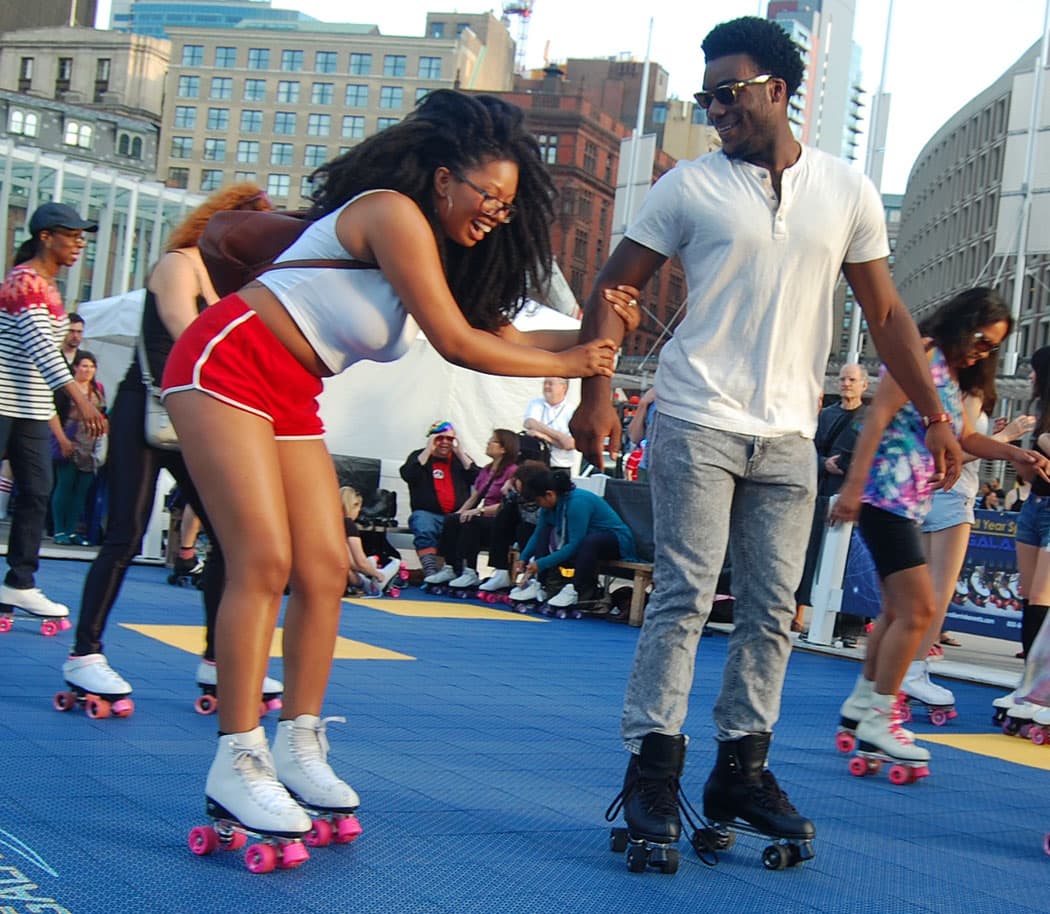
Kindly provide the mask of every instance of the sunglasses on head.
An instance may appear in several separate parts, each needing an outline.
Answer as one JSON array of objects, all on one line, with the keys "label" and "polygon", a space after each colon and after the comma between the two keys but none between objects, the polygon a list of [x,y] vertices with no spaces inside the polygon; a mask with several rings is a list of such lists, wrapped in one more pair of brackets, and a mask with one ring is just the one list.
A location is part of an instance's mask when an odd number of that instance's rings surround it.
[{"label": "sunglasses on head", "polygon": [[973,349],[979,353],[993,353],[998,351],[1000,347],[1001,343],[994,343],[985,336],[981,331],[976,331],[973,336]]},{"label": "sunglasses on head", "polygon": [[698,106],[706,111],[715,100],[722,105],[727,107],[736,104],[739,91],[746,87],[763,84],[774,78],[771,74],[763,74],[749,79],[721,85],[710,91],[701,91],[694,94],[694,98]]}]

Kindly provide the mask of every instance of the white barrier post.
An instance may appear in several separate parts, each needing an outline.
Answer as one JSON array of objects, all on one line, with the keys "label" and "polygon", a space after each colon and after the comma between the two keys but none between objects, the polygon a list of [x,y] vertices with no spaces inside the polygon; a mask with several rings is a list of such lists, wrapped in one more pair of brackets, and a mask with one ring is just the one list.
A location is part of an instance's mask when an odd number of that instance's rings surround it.
[{"label": "white barrier post", "polygon": [[[840,523],[825,528],[812,595],[812,609],[807,641],[814,644],[829,645],[833,642],[835,619],[841,608],[843,592],[842,585],[853,527],[853,523]],[[838,497],[834,495],[829,505],[829,512]]]}]

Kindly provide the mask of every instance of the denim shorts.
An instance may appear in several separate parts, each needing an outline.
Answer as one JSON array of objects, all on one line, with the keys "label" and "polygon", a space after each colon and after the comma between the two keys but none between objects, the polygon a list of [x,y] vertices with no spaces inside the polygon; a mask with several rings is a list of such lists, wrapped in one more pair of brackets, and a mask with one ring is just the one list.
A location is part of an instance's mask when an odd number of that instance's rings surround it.
[{"label": "denim shorts", "polygon": [[1038,496],[1032,493],[1025,502],[1017,520],[1016,535],[1016,542],[1042,548],[1050,548],[1050,496]]},{"label": "denim shorts", "polygon": [[975,498],[950,490],[946,492],[939,490],[933,494],[931,508],[923,522],[921,529],[921,533],[932,533],[947,529],[964,524],[972,526],[975,520],[974,513]]}]

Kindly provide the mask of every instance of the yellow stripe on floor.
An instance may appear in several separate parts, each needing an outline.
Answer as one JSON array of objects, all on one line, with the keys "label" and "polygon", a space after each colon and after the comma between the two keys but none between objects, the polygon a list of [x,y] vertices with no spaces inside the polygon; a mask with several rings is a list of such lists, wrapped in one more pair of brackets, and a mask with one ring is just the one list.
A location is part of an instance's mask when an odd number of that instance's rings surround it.
[{"label": "yellow stripe on floor", "polygon": [[398,616],[441,619],[489,620],[533,622],[546,622],[550,620],[528,615],[474,604],[464,601],[420,601],[400,599],[365,599],[357,600],[344,598],[344,602],[354,605],[377,610]]},{"label": "yellow stripe on floor", "polygon": [[[204,644],[204,630],[203,626],[159,625],[119,623],[124,627],[173,647],[195,654],[200,654]],[[415,657],[340,636],[338,636],[333,659],[362,660],[415,660]],[[283,628],[276,628],[271,642],[270,657],[282,657]]]},{"label": "yellow stripe on floor", "polygon": [[954,748],[1043,770],[1050,770],[1050,746],[1037,746],[1027,739],[1007,736],[1001,733],[971,734],[939,733],[935,734],[924,733],[917,737],[922,741],[946,745]]}]

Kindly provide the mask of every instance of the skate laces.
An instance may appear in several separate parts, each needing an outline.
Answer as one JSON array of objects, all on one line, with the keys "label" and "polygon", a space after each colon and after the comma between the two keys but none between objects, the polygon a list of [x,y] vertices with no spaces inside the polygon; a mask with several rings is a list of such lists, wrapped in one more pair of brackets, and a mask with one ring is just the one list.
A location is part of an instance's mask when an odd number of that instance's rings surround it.
[{"label": "skate laces", "polygon": [[271,753],[266,746],[245,746],[231,742],[231,748],[233,755],[232,766],[241,776],[248,788],[249,796],[262,807],[271,810],[279,810],[287,807],[289,803],[293,803],[287,791],[278,780]]},{"label": "skate laces", "polygon": [[888,717],[889,724],[888,728],[891,735],[897,742],[903,745],[914,745],[914,740],[911,732],[902,726],[905,718],[904,710],[906,703],[905,699],[899,695],[888,712],[878,708],[878,713]]},{"label": "skate laces", "polygon": [[797,810],[790,801],[785,791],[781,788],[772,772],[767,769],[763,769],[755,796],[759,805],[769,810],[780,813],[797,814]]},{"label": "skate laces", "polygon": [[309,773],[314,777],[320,775],[327,779],[339,780],[327,762],[329,747],[326,732],[328,722],[346,723],[346,718],[341,716],[331,716],[320,719],[315,727],[306,727],[295,725],[291,727],[290,741],[291,747],[297,759],[304,764],[304,769],[309,764]]}]

